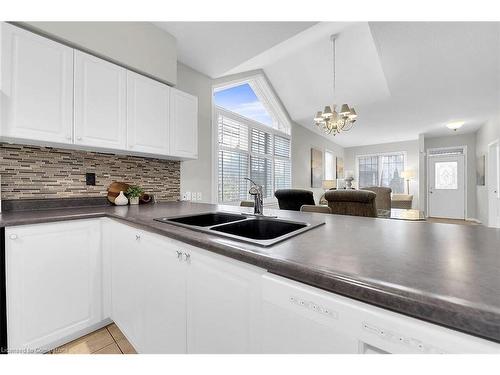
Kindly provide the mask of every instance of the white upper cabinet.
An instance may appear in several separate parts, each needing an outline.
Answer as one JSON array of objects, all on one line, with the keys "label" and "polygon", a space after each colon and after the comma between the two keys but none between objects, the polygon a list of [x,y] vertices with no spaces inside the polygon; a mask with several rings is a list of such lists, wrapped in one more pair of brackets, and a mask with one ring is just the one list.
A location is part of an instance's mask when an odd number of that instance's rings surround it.
[{"label": "white upper cabinet", "polygon": [[75,144],[114,149],[126,149],[126,69],[93,56],[79,51],[75,51]]},{"label": "white upper cabinet", "polygon": [[5,138],[14,138],[56,143],[72,143],[73,113],[73,49],[48,39],[3,22],[1,26],[1,55],[2,127],[0,135]]},{"label": "white upper cabinet", "polygon": [[170,87],[166,85],[146,77],[127,70],[127,148],[132,151],[163,155],[169,155],[169,123]]},{"label": "white upper cabinet", "polygon": [[197,158],[198,154],[198,101],[197,97],[191,95],[176,89],[172,88],[170,99],[170,154],[174,156],[188,158]]},{"label": "white upper cabinet", "polygon": [[194,159],[198,157],[198,106],[196,97],[102,59],[69,47],[7,23],[1,23],[1,73],[0,78],[1,98],[0,139],[25,144],[60,144],[70,148],[75,145],[91,150],[116,150],[123,154],[130,153],[180,159]]}]

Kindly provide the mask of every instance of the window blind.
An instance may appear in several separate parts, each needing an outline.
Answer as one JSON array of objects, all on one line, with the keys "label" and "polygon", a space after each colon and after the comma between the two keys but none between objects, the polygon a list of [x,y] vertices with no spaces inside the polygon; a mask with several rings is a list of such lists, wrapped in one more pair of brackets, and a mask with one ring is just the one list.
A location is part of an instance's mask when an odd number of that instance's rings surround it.
[{"label": "window blind", "polygon": [[263,187],[264,198],[273,197],[272,169],[271,160],[266,158],[260,157],[252,156],[250,166],[250,178],[258,184]]},{"label": "window blind", "polygon": [[218,142],[219,146],[217,166],[218,170],[218,202],[232,202],[249,199],[248,191],[250,184],[243,178],[248,177],[263,186],[264,198],[273,198],[275,189],[287,188],[291,187],[290,139],[286,137],[275,134],[273,129],[266,131],[262,126],[246,120],[228,111],[217,108],[216,118],[218,123]]},{"label": "window blind", "polygon": [[240,122],[234,120],[228,117],[223,115],[218,115],[218,133],[219,145],[225,147],[236,149],[244,150],[248,150],[248,127],[244,124]]},{"label": "window blind", "polygon": [[284,189],[292,187],[291,178],[291,164],[290,160],[282,159],[275,159],[274,162],[275,185],[275,189]]},{"label": "window blind", "polygon": [[276,135],[275,140],[274,155],[277,156],[287,158],[291,157],[290,156],[290,139]]},{"label": "window blind", "polygon": [[224,202],[243,200],[247,200],[247,193],[248,187],[247,182],[244,178],[248,176],[248,155],[232,151],[228,151],[220,150],[218,157],[218,189],[219,201]]},{"label": "window blind", "polygon": [[271,134],[258,129],[252,128],[251,133],[251,152],[254,153],[267,155],[272,154],[272,144],[271,139],[272,135]]}]

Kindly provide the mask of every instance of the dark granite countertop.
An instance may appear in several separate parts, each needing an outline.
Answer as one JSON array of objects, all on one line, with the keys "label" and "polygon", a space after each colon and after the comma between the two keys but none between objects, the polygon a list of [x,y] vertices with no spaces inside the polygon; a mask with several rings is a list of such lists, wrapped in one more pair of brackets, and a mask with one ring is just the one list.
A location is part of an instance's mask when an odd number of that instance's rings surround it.
[{"label": "dark granite countertop", "polygon": [[288,211],[265,210],[266,214],[303,221],[322,218],[326,224],[267,248],[154,221],[153,218],[208,212],[215,210],[249,212],[247,208],[183,202],[173,202],[152,205],[116,207],[111,206],[57,209],[4,213],[0,215],[0,227],[95,217],[109,217],[137,225],[147,230],[166,235],[198,247],[264,268],[273,273],[336,293],[411,316],[495,341],[500,342],[500,230],[477,226],[467,226],[333,215],[326,215]]}]

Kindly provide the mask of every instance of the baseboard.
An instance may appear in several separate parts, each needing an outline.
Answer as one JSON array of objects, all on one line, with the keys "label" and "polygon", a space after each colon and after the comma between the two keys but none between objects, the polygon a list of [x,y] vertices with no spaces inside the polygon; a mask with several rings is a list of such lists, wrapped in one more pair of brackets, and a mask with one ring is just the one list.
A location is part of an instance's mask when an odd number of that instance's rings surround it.
[{"label": "baseboard", "polygon": [[53,342],[47,345],[42,348],[40,348],[40,352],[44,353],[48,352],[65,344],[75,340],[88,334],[98,330],[114,322],[109,318],[105,318],[105,319],[84,329],[78,331],[72,334],[60,339]]},{"label": "baseboard", "polygon": [[464,220],[472,222],[479,224],[481,224],[483,223],[479,220],[475,218],[467,218]]}]

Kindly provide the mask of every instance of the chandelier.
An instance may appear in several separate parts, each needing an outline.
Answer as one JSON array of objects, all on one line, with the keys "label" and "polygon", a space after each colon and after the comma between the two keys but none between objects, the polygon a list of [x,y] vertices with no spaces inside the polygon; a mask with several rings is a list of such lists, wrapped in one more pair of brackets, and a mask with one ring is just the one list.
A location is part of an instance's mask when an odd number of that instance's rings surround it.
[{"label": "chandelier", "polygon": [[[338,112],[336,109],[337,107],[334,103],[332,106],[326,105],[323,111],[318,111],[315,116],[314,119],[315,124],[327,134],[333,134],[334,136],[342,132],[351,130],[357,118],[357,114],[353,107],[351,107],[347,104],[342,104]],[[336,92],[336,35],[331,36],[333,55],[333,93],[335,98]]]}]

